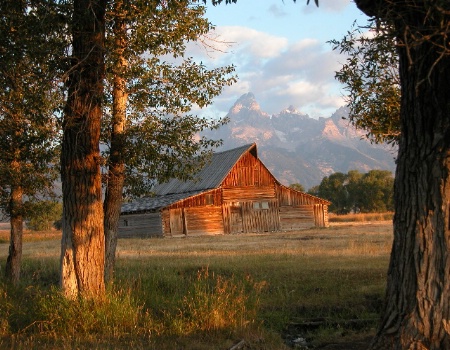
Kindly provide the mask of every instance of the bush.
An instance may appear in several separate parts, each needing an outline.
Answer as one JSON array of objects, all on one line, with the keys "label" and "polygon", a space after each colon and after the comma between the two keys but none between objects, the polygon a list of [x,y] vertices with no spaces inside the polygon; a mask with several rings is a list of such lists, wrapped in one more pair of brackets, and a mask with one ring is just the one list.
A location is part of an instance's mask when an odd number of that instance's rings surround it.
[{"label": "bush", "polygon": [[25,216],[27,227],[32,230],[37,231],[47,231],[53,228],[60,229],[60,225],[62,214],[62,203],[54,201],[47,200],[45,201],[36,202],[32,203],[28,203]]}]

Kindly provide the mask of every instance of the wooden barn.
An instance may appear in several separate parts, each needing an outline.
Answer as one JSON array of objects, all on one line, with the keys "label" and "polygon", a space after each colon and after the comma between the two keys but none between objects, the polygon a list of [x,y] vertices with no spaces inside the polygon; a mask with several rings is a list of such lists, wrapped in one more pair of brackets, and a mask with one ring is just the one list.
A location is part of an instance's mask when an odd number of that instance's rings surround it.
[{"label": "wooden barn", "polygon": [[214,234],[231,234],[257,232],[291,231],[313,227],[328,227],[328,206],[330,202],[305,193],[294,190],[279,183],[265,166],[258,158],[256,143],[214,154],[211,160],[195,177],[192,181],[182,181],[175,179],[155,187],[155,197],[141,198],[123,205],[119,225],[119,237],[132,236],[168,236]]}]

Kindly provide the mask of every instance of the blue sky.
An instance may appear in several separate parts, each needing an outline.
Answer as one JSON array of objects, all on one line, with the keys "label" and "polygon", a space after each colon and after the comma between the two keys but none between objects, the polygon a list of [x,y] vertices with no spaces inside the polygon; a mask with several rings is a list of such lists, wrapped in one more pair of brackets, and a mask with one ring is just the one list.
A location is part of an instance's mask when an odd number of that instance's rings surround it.
[{"label": "blue sky", "polygon": [[[238,83],[226,88],[222,94],[214,100],[214,104],[201,114],[213,116],[223,116],[241,95],[248,92],[253,92],[264,111],[270,114],[277,113],[291,105],[313,117],[328,117],[338,108],[344,104],[342,87],[334,78],[334,73],[346,59],[332,51],[331,45],[326,42],[332,39],[341,39],[350,28],[355,20],[361,25],[366,23],[367,17],[359,11],[354,3],[349,0],[320,0],[320,8],[316,7],[313,0],[306,7],[306,0],[299,0],[295,3],[291,0],[238,0],[237,4],[213,6],[208,3],[206,17],[217,27],[214,33],[215,41],[211,43],[221,50],[207,53],[205,49],[199,46],[191,48],[191,53],[200,59],[209,67],[231,64],[235,64],[239,79]],[[226,45],[220,42],[231,43]]]}]

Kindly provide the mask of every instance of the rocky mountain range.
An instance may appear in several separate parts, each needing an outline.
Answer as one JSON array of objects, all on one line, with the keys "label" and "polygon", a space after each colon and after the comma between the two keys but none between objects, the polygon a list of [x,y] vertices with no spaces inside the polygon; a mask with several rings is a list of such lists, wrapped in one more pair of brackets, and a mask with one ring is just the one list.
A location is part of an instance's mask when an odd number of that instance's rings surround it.
[{"label": "rocky mountain range", "polygon": [[345,118],[348,114],[347,108],[343,107],[338,109],[331,117],[315,119],[298,111],[291,106],[277,114],[271,115],[262,111],[253,93],[247,93],[240,97],[230,109],[227,116],[231,121],[219,129],[205,133],[207,137],[224,139],[222,151],[253,142],[257,144],[259,157],[277,179],[284,184],[300,183],[307,189],[319,184],[324,177],[336,172],[346,173],[354,169],[364,172],[374,169],[390,170],[394,172],[395,166],[396,148],[385,144],[378,145],[370,142],[365,136],[364,131],[355,129]]}]

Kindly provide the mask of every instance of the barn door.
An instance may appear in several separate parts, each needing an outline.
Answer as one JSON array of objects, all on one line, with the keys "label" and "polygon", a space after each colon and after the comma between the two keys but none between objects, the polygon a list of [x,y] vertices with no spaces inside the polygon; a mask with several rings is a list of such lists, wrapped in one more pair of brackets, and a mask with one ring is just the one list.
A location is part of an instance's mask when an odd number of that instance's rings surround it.
[{"label": "barn door", "polygon": [[180,235],[185,234],[184,229],[184,225],[183,210],[182,208],[179,208],[175,209],[170,209],[169,213],[170,217],[170,231],[172,235]]},{"label": "barn door", "polygon": [[240,205],[235,205],[230,207],[230,223],[231,233],[242,233],[243,231],[242,209]]}]

